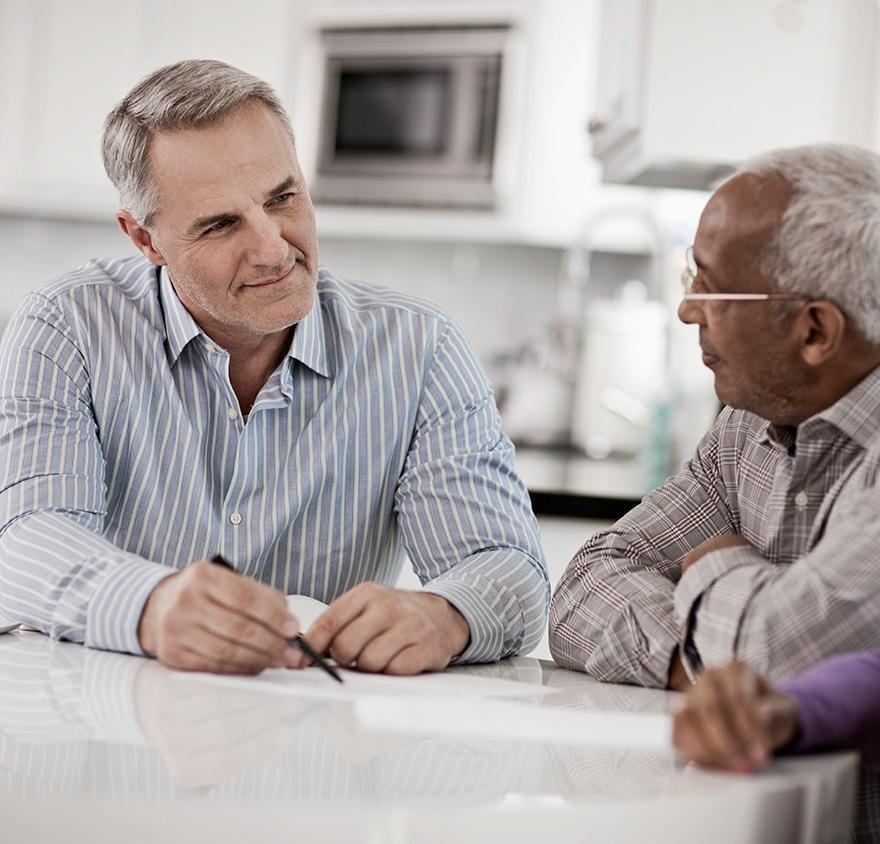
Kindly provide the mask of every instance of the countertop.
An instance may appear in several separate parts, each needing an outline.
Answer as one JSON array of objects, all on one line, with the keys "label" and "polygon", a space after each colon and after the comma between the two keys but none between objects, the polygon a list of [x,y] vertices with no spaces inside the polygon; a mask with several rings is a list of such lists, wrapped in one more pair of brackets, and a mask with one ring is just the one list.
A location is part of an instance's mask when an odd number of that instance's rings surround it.
[{"label": "countertop", "polygon": [[529,491],[535,513],[539,515],[558,516],[615,521],[638,504],[651,485],[643,463],[637,458],[610,457],[602,460],[592,459],[572,449],[516,446],[516,466]]}]

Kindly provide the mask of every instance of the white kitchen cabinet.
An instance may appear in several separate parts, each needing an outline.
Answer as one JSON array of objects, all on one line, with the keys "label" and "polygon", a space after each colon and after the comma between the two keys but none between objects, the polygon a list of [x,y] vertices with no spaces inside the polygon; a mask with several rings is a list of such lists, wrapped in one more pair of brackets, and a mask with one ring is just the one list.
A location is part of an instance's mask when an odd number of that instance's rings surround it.
[{"label": "white kitchen cabinet", "polygon": [[676,187],[705,187],[743,159],[770,148],[825,141],[872,145],[876,71],[875,50],[878,9],[875,0],[739,0],[735,3],[682,0],[604,0],[601,28],[601,65],[594,113],[589,123],[595,155],[601,159],[605,181]]},{"label": "white kitchen cabinet", "polygon": [[45,214],[104,220],[115,210],[115,195],[102,170],[98,145],[103,117],[134,81],[160,65],[186,57],[216,57],[238,65],[273,83],[291,112],[300,156],[307,178],[316,172],[322,86],[320,29],[329,26],[419,26],[508,22],[514,29],[508,66],[502,84],[501,140],[496,159],[498,206],[491,212],[325,206],[317,209],[322,233],[332,237],[382,237],[569,245],[597,200],[598,169],[590,156],[584,130],[594,86],[599,0],[288,0],[152,0],[40,0],[0,0],[0,213]]},{"label": "white kitchen cabinet", "polygon": [[43,214],[90,219],[109,219],[116,207],[115,192],[104,174],[98,147],[103,121],[112,106],[144,75],[162,65],[184,58],[217,58],[236,64],[270,81],[284,97],[290,86],[291,50],[297,46],[293,24],[298,5],[280,0],[189,0],[177,3],[166,0],[89,0],[73,3],[66,0],[0,0],[0,211],[8,213]]}]

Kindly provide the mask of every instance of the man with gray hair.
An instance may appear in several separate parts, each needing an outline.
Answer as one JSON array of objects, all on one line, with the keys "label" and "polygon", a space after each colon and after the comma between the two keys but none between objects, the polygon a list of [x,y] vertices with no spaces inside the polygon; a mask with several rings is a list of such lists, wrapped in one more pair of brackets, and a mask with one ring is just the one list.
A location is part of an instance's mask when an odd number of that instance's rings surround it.
[{"label": "man with gray hair", "polygon": [[574,557],[557,588],[551,605],[550,644],[555,661],[603,680],[684,689],[703,666],[721,665],[736,657],[773,678],[794,674],[830,654],[880,647],[880,370],[880,158],[869,151],[844,146],[820,145],[775,151],[748,163],[712,195],[702,215],[688,261],[679,318],[698,327],[704,364],[714,373],[716,392],[726,407],[684,468],[611,528],[592,537]]},{"label": "man with gray hair", "polygon": [[[314,648],[361,670],[408,674],[445,667],[450,661],[488,661],[530,650],[542,637],[550,588],[527,491],[513,470],[513,447],[502,433],[490,386],[460,330],[449,316],[426,302],[320,271],[313,207],[298,163],[289,118],[269,85],[219,61],[186,61],[161,69],[138,84],[107,117],[103,140],[104,167],[121,195],[117,223],[142,254],[135,258],[93,261],[28,296],[0,341],[0,613],[59,637],[106,649],[152,654],[173,668],[254,673],[268,667],[302,667],[308,660],[289,644],[300,624],[287,608],[285,593],[309,595],[330,605],[306,633]],[[415,592],[395,589],[404,547],[423,586]]]}]

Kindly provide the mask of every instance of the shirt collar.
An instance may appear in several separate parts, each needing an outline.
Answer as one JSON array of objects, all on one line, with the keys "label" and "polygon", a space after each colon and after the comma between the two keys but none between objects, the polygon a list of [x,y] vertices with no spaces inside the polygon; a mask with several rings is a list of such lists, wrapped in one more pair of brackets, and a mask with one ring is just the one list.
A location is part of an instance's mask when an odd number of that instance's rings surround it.
[{"label": "shirt collar", "polygon": [[170,365],[174,365],[185,347],[196,337],[203,333],[200,328],[178,297],[170,281],[166,267],[162,266],[159,270],[159,289],[161,305],[164,313],[165,322],[166,348]]},{"label": "shirt collar", "polygon": [[813,420],[822,420],[834,426],[864,449],[880,434],[880,366],[873,370],[834,404],[807,420],[803,425]]},{"label": "shirt collar", "polygon": [[792,452],[799,431],[821,422],[831,425],[862,448],[867,448],[872,441],[880,435],[880,368],[878,366],[835,403],[806,420],[797,428],[775,425],[766,421],[758,434],[759,439],[788,448]]},{"label": "shirt collar", "polygon": [[319,291],[316,291],[314,304],[308,313],[296,324],[289,352],[288,357],[304,364],[320,375],[326,377],[332,377],[332,371],[327,348],[323,316],[323,310]]},{"label": "shirt collar", "polygon": [[[296,326],[287,357],[299,361],[324,377],[330,377],[331,373],[324,329],[320,296],[316,292],[315,301],[311,309]],[[165,315],[166,346],[171,366],[175,363],[186,346],[203,332],[177,295],[168,275],[167,268],[163,266],[159,270],[161,304]]]}]

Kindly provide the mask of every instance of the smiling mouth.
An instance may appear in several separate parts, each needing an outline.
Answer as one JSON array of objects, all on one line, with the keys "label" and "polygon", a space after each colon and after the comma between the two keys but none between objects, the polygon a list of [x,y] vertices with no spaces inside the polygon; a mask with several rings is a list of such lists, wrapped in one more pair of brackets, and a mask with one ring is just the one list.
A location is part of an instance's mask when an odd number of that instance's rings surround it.
[{"label": "smiling mouth", "polygon": [[246,284],[245,287],[260,288],[269,287],[278,284],[287,280],[296,267],[296,261],[288,270],[281,275],[267,280]]}]

